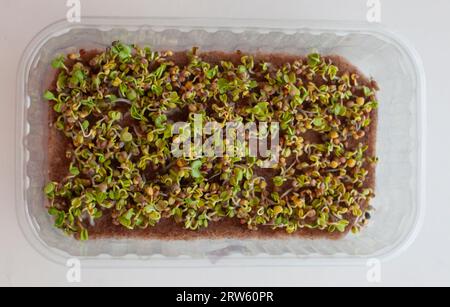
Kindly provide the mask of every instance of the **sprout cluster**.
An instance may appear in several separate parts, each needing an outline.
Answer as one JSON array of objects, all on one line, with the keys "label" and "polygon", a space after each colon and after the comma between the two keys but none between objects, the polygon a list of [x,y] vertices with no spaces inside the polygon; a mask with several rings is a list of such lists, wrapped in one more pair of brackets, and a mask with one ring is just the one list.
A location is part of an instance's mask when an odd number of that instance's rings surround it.
[{"label": "sprout cluster", "polygon": [[[156,226],[161,219],[172,219],[187,229],[196,230],[223,219],[234,218],[250,229],[261,227],[281,228],[290,234],[303,227],[333,232],[357,231],[368,219],[369,200],[375,195],[367,180],[371,166],[377,159],[367,154],[372,117],[377,106],[375,85],[359,84],[359,75],[342,71],[328,58],[315,54],[279,65],[256,59],[251,55],[240,54],[240,61],[207,62],[195,47],[185,55],[186,63],[179,63],[171,51],[159,52],[137,46],[114,42],[110,48],[88,59],[80,53],[57,57],[51,64],[58,72],[55,87],[44,94],[57,116],[53,125],[71,141],[65,157],[70,161],[66,177],[59,181],[50,181],[43,189],[49,200],[49,214],[55,217],[55,226],[83,240],[88,239],[88,229],[108,213],[111,223],[130,229]],[[192,157],[174,158],[170,150],[175,137],[171,131],[174,122],[181,120],[192,123],[193,114],[201,114],[203,122],[215,121],[222,125],[229,121],[248,122],[275,121],[280,123],[280,160],[273,169],[261,169],[258,157]]]}]

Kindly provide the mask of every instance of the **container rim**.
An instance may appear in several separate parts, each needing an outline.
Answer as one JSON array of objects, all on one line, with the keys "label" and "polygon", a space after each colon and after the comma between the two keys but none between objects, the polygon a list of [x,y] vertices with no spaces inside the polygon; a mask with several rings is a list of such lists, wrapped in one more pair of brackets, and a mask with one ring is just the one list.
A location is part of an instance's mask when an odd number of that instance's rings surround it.
[{"label": "container rim", "polygon": [[426,143],[426,88],[425,73],[420,56],[408,41],[380,24],[366,22],[318,20],[303,20],[287,19],[283,20],[267,19],[220,18],[140,17],[107,17],[85,16],[80,23],[71,23],[64,19],[53,22],[38,32],[24,49],[18,66],[16,95],[15,156],[15,200],[16,214],[22,233],[31,246],[45,258],[63,265],[71,256],[60,250],[47,246],[35,231],[32,219],[25,204],[25,192],[29,184],[23,160],[27,158],[23,137],[29,129],[24,118],[23,109],[29,107],[30,101],[22,101],[27,84],[27,77],[31,68],[32,61],[46,40],[52,35],[78,28],[86,28],[98,26],[102,29],[115,28],[123,26],[139,28],[145,26],[155,28],[159,26],[187,31],[198,29],[209,31],[230,30],[237,33],[254,30],[265,33],[281,31],[287,34],[301,32],[317,33],[332,32],[337,34],[366,33],[386,39],[407,56],[414,68],[417,100],[417,137],[417,176],[416,199],[417,205],[414,211],[414,220],[410,231],[393,245],[369,256],[331,255],[319,255],[298,256],[287,254],[270,256],[264,253],[254,256],[246,256],[240,253],[238,257],[230,256],[217,260],[204,258],[180,257],[159,257],[155,256],[141,257],[134,255],[127,255],[119,257],[103,257],[103,255],[91,257],[79,257],[87,267],[126,267],[132,263],[136,266],[150,267],[155,266],[183,267],[188,266],[206,267],[211,266],[260,266],[264,265],[277,266],[365,265],[367,260],[375,258],[387,262],[404,252],[415,240],[423,224],[425,211],[426,187],[425,181],[426,167],[425,153]]}]

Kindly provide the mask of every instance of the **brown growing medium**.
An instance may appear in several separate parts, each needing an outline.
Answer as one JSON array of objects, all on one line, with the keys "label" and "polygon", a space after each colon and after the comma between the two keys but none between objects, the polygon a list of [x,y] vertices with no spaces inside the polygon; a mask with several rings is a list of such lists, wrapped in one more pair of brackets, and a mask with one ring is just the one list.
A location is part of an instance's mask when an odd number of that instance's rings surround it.
[{"label": "brown growing medium", "polygon": [[[350,223],[341,231],[331,231],[327,228],[323,229],[300,227],[291,233],[287,233],[284,226],[273,230],[271,226],[257,225],[257,230],[249,229],[246,224],[242,225],[242,219],[224,217],[217,221],[209,222],[208,227],[200,227],[194,231],[183,227],[184,223],[176,223],[173,217],[162,217],[154,226],[150,226],[144,229],[137,227],[131,230],[118,223],[112,209],[102,209],[102,217],[95,219],[95,223],[90,223],[85,219],[79,223],[89,234],[89,238],[116,237],[134,237],[167,239],[226,238],[253,238],[280,237],[285,238],[296,236],[308,238],[325,237],[334,239],[342,237],[351,229],[353,225],[366,223],[364,216],[370,207],[369,199],[358,204],[363,216],[358,217],[348,212],[342,217]],[[49,105],[48,172],[49,180],[57,185],[66,181],[69,174],[70,159],[66,157],[66,152],[75,150],[72,140],[54,126],[59,114],[53,110],[54,102]],[[346,140],[346,150],[355,150],[358,144],[368,145],[368,149],[364,153],[361,168],[366,169],[368,173],[360,188],[349,185],[347,189],[361,189],[365,188],[373,190],[375,186],[375,163],[369,163],[368,159],[375,156],[375,149],[377,114],[377,109],[373,108],[368,115],[371,120],[369,125],[362,129],[365,133],[363,137],[357,140],[351,137]],[[363,96],[361,87],[365,86],[373,91],[378,90],[377,83],[363,76],[357,68],[340,56],[322,56],[321,61],[335,65],[339,70],[337,76],[340,77],[345,74],[358,76],[357,82],[359,87],[353,86],[351,90],[354,96]],[[271,69],[275,70],[288,63],[292,64],[297,61],[307,62],[307,58],[303,56],[277,53],[273,54],[258,53],[253,55],[255,68],[261,63],[270,63]],[[229,61],[236,66],[241,64],[241,58],[244,54],[240,52],[230,53],[215,51],[197,53],[198,58],[211,65],[220,65],[221,61]],[[101,51],[87,51],[81,50],[79,58],[75,60],[65,59],[66,68],[71,69],[76,62],[80,62],[87,66]],[[329,136],[329,132],[308,131],[300,134],[304,139],[304,143],[318,144],[323,143],[324,134]],[[189,63],[189,56],[187,52],[177,52],[167,56],[166,60],[171,61],[181,69]],[[266,189],[273,190],[272,178],[278,174],[280,170],[262,169],[255,167],[255,175],[263,176],[268,184]],[[59,202],[57,208],[61,211],[67,211],[71,199],[56,198]],[[149,168],[145,172],[147,180],[151,182],[155,172],[160,172],[162,167]],[[131,118],[125,118],[120,125],[132,127],[137,123]],[[125,114],[127,110],[126,105],[114,108]],[[318,86],[328,82],[317,78],[313,80]],[[56,93],[56,78],[49,90]],[[280,187],[281,193],[289,188],[287,182]],[[300,161],[308,161],[308,155],[304,154]],[[258,80],[258,88],[263,86],[264,81]],[[306,219],[307,223],[314,224],[313,219]],[[180,119],[169,116],[167,121]],[[74,231],[75,236],[79,237],[79,231]],[[294,175],[301,175],[300,171]],[[290,162],[294,160],[287,158]],[[305,76],[296,76],[301,78]]]}]

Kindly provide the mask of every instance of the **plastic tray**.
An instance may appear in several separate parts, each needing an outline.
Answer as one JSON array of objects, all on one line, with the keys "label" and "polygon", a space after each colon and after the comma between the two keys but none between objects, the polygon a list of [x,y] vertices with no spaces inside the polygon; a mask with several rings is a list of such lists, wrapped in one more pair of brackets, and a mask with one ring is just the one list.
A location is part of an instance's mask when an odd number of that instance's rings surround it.
[{"label": "plastic tray", "polygon": [[[308,265],[346,263],[355,264],[370,258],[393,257],[412,243],[419,229],[424,209],[423,159],[425,106],[425,85],[424,74],[418,54],[402,40],[378,25],[361,23],[318,21],[293,21],[193,19],[117,18],[84,18],[82,23],[57,22],[49,26],[36,35],[24,52],[18,74],[17,92],[16,167],[16,204],[19,223],[30,244],[47,257],[60,263],[71,257],[78,257],[85,265],[100,266],[110,265],[143,266],[232,265]],[[369,226],[357,235],[349,235],[337,241],[322,239],[310,240],[301,238],[283,239],[214,240],[174,241],[131,239],[115,239],[80,242],[65,236],[55,228],[45,208],[42,190],[47,175],[47,105],[41,97],[53,76],[49,64],[56,55],[86,49],[105,47],[116,39],[129,43],[148,44],[157,49],[185,50],[195,45],[204,50],[283,52],[302,55],[315,51],[325,54],[340,54],[358,67],[365,74],[374,78],[380,85],[377,154],[380,158],[377,173],[376,197],[372,203],[376,210]]]}]

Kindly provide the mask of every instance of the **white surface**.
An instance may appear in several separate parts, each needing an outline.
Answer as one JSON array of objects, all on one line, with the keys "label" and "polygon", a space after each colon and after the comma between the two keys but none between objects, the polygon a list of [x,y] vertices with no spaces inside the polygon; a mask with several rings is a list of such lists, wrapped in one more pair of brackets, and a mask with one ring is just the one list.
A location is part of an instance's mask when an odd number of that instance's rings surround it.
[{"label": "white surface", "polygon": [[[450,285],[450,201],[447,193],[449,178],[450,144],[444,135],[450,112],[450,102],[445,91],[450,86],[448,75],[450,65],[447,59],[450,49],[450,41],[448,37],[450,2],[445,0],[426,1],[382,0],[382,23],[407,39],[415,46],[422,58],[426,72],[428,93],[427,212],[424,225],[415,243],[402,255],[381,265],[381,285]],[[42,28],[52,22],[65,17],[67,9],[64,0],[2,0],[0,7],[0,86],[3,94],[0,124],[3,147],[0,156],[0,202],[2,209],[0,216],[0,284],[11,285],[68,285],[66,278],[67,268],[50,262],[34,251],[23,237],[17,223],[14,204],[14,145],[15,76],[20,56],[27,43]],[[82,270],[82,285],[173,285],[177,286],[198,285],[258,286],[285,285],[372,285],[366,281],[367,267],[334,267],[218,268],[135,269],[131,270],[115,269]],[[116,1],[82,0],[82,15],[127,16],[163,16],[265,18],[311,19],[318,18],[364,20],[367,12],[365,1],[357,0],[335,1],[273,1],[266,0],[190,1]]]},{"label": "white surface", "polygon": [[[417,178],[421,169],[417,151],[422,133],[424,79],[421,65],[410,47],[396,39],[392,34],[375,25],[342,25],[336,22],[324,21],[320,24],[303,21],[288,21],[285,26],[292,29],[302,26],[310,29],[291,34],[277,32],[265,33],[264,27],[275,27],[284,26],[281,22],[266,20],[252,23],[252,31],[245,30],[249,20],[190,19],[190,20],[147,18],[107,18],[103,19],[83,17],[83,24],[60,22],[52,25],[39,34],[40,39],[27,46],[24,66],[19,74],[20,89],[16,101],[29,103],[18,103],[18,131],[16,135],[21,141],[26,135],[24,150],[21,146],[16,153],[19,162],[17,188],[21,196],[16,199],[20,223],[31,243],[48,256],[54,258],[60,257],[60,263],[65,263],[68,255],[80,255],[84,266],[98,267],[107,265],[104,260],[86,258],[102,254],[112,255],[121,259],[122,265],[126,254],[144,256],[158,254],[169,257],[184,255],[194,257],[214,257],[225,252],[238,251],[246,255],[231,259],[221,259],[216,265],[255,263],[262,254],[272,254],[271,262],[277,261],[286,265],[308,265],[321,263],[336,264],[348,256],[350,264],[358,257],[390,257],[407,248],[415,237],[422,219],[423,201],[416,188],[422,181]],[[41,96],[48,86],[40,77],[48,74],[51,62],[57,54],[70,52],[77,48],[103,48],[119,38],[124,41],[150,45],[159,49],[186,50],[197,44],[201,49],[254,51],[263,48],[265,53],[273,51],[305,54],[315,49],[324,54],[338,54],[345,57],[369,76],[374,76],[381,90],[377,98],[382,102],[378,110],[377,151],[380,161],[377,170],[376,197],[371,204],[377,209],[370,226],[357,236],[350,235],[340,240],[268,240],[205,240],[164,242],[159,240],[93,240],[82,242],[67,238],[54,228],[44,204],[42,189],[47,179],[42,176],[47,170],[46,150],[47,130],[47,103]],[[207,31],[164,31],[166,27],[183,28],[182,24],[191,26],[200,25]],[[138,265],[151,265],[157,268],[169,260],[160,262],[153,257]],[[210,264],[206,261],[191,261],[197,265]],[[129,24],[148,25],[152,28],[135,27]],[[336,27],[349,27],[336,34]],[[180,259],[171,261],[180,267]],[[98,31],[110,26],[115,29]],[[295,259],[294,255],[307,259]],[[218,26],[222,30],[214,31]]]}]

